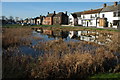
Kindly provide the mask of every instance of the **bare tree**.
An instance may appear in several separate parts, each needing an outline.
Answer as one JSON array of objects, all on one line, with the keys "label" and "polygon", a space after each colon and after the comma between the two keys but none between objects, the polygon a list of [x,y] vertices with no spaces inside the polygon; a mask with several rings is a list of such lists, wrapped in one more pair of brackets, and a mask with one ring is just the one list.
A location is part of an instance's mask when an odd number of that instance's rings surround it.
[{"label": "bare tree", "polygon": [[15,18],[16,23],[19,19],[19,17],[15,17]]},{"label": "bare tree", "polygon": [[14,20],[13,16],[9,16],[9,20],[12,20],[10,21]]},{"label": "bare tree", "polygon": [[7,20],[7,17],[5,16],[1,16],[2,20]]}]

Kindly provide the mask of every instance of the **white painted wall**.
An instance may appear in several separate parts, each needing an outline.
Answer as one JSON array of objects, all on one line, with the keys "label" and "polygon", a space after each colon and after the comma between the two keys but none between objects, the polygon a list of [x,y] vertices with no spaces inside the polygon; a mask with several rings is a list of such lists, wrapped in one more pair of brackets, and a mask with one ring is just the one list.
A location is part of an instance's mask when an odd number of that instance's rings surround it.
[{"label": "white painted wall", "polygon": [[[88,26],[95,27],[97,26],[97,17],[101,16],[100,15],[99,13],[94,13],[96,14],[87,14],[81,15],[81,19],[83,22],[83,26],[87,26],[87,22],[88,22]],[[92,15],[92,19],[91,17]]]},{"label": "white painted wall", "polygon": [[81,17],[77,17],[78,21],[78,25],[83,25],[82,22]]},{"label": "white painted wall", "polygon": [[[114,24],[113,23],[113,20],[120,20],[120,17],[115,17],[113,16],[114,12],[104,12],[100,13],[100,18],[104,18],[102,16],[104,13],[104,17],[107,18],[108,23],[108,27],[110,27],[110,23]],[[113,26],[113,28],[117,28],[117,26]],[[102,26],[97,26],[100,27]]]},{"label": "white painted wall", "polygon": [[39,25],[41,22],[41,20],[39,19],[35,20],[37,21],[37,25]]},{"label": "white painted wall", "polygon": [[69,25],[74,26],[74,18],[70,13],[69,20]]}]

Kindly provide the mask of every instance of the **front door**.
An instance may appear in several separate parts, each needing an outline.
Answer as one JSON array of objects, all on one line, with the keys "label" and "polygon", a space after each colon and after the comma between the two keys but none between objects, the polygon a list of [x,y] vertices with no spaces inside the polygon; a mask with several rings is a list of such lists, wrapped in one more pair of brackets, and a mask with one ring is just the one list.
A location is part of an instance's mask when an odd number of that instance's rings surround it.
[{"label": "front door", "polygon": [[100,18],[99,21],[99,26],[106,27],[107,27],[107,23],[108,25],[107,20],[106,18]]},{"label": "front door", "polygon": [[87,22],[87,28],[88,26],[88,20]]}]

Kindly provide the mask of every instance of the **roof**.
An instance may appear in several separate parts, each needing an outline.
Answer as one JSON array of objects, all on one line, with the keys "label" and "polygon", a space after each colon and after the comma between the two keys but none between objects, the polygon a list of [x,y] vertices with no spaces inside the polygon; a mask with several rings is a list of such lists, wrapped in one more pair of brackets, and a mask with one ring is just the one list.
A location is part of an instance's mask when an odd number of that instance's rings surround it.
[{"label": "roof", "polygon": [[49,14],[45,17],[52,17],[56,14],[52,13],[50,14]]},{"label": "roof", "polygon": [[101,12],[103,8],[99,8],[101,9],[94,9],[93,11],[93,9],[86,11],[81,12],[81,14],[89,14],[100,13]]},{"label": "roof", "polygon": [[39,16],[41,17],[37,17],[34,19],[41,19],[45,16]]},{"label": "roof", "polygon": [[95,10],[92,9],[87,11],[79,12],[72,13],[72,16],[75,17],[81,17],[82,14],[89,14],[100,13],[102,9],[102,8],[98,9],[93,9]]},{"label": "roof", "polygon": [[116,5],[118,6],[111,5],[113,6],[107,6],[103,8],[101,12],[108,12],[120,10],[120,4]]},{"label": "roof", "polygon": [[77,18],[77,15],[75,14],[70,14],[75,18]]},{"label": "roof", "polygon": [[59,13],[55,15],[55,17],[59,17],[63,15],[64,15],[68,16],[62,12],[59,12]]},{"label": "roof", "polygon": [[76,12],[71,14],[73,15],[72,16],[74,17],[78,16],[76,17],[81,17],[81,12]]}]

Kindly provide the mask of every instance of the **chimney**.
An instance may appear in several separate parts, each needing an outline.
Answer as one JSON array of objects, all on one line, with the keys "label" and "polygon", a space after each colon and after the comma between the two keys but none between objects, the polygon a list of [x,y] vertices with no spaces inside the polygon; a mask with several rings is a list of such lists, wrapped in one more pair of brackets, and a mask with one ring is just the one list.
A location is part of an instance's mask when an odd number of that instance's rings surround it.
[{"label": "chimney", "polygon": [[67,16],[67,11],[65,13]]},{"label": "chimney", "polygon": [[55,10],[54,13],[55,14],[56,14]]},{"label": "chimney", "polygon": [[49,15],[49,12],[48,13]]},{"label": "chimney", "polygon": [[114,2],[114,6],[117,6],[118,4],[118,2]]},{"label": "chimney", "polygon": [[104,2],[103,7],[107,7],[107,4],[105,3]]}]

